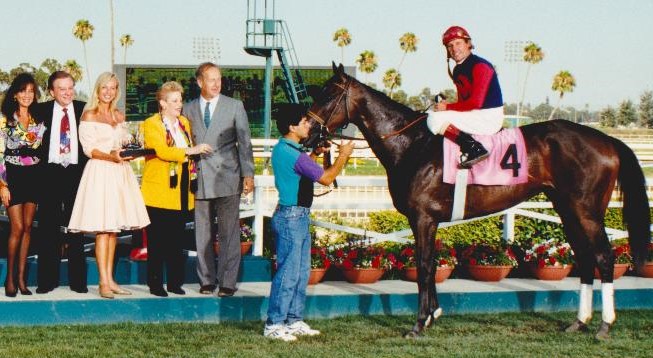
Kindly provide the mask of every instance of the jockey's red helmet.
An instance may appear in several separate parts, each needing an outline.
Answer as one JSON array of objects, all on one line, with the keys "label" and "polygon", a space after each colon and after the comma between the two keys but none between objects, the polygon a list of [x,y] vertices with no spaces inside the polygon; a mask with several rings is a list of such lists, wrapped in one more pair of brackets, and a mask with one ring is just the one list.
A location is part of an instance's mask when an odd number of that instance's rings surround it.
[{"label": "jockey's red helmet", "polygon": [[469,33],[463,27],[457,26],[452,26],[446,30],[442,36],[442,42],[445,47],[451,41],[455,39],[462,39],[471,40]]}]

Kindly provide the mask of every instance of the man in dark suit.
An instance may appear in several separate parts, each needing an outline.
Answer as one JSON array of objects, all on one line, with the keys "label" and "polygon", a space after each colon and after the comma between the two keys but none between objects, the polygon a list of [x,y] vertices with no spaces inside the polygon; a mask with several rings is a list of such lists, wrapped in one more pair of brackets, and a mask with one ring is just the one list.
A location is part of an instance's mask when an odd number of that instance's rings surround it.
[{"label": "man in dark suit", "polygon": [[87,158],[83,153],[78,134],[78,128],[85,103],[74,100],[74,81],[71,75],[63,71],[56,71],[48,78],[48,89],[54,100],[38,104],[35,111],[36,116],[44,122],[47,128],[43,138],[42,153],[45,180],[39,209],[39,241],[37,286],[36,293],[44,294],[59,286],[59,272],[62,244],[68,243],[68,276],[70,289],[79,293],[87,293],[87,270],[83,247],[83,238],[81,234],[62,233],[61,228],[68,225],[78,187]]},{"label": "man in dark suit", "polygon": [[[200,282],[200,293],[210,294],[216,289],[216,279],[220,287],[218,296],[223,297],[232,296],[236,290],[236,283],[240,262],[240,238],[239,213],[240,195],[252,192],[254,188],[254,169],[249,122],[242,102],[221,94],[221,71],[217,65],[209,62],[200,65],[196,72],[197,83],[200,88],[200,97],[184,105],[184,115],[190,119],[195,144],[205,143],[214,148],[214,152],[201,156],[198,165],[198,188],[195,194],[195,230],[198,262],[197,269]],[[215,257],[212,246],[216,231],[212,219],[217,216],[217,232],[220,248],[217,273],[215,267]]]}]

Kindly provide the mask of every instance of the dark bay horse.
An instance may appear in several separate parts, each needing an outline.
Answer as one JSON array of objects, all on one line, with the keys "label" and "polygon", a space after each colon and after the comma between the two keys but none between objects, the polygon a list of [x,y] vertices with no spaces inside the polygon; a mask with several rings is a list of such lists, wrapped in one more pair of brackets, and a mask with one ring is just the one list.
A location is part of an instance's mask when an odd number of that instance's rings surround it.
[{"label": "dark bay horse", "polygon": [[[628,229],[631,252],[638,269],[645,262],[650,238],[650,216],[643,172],[633,152],[622,142],[591,128],[562,120],[555,120],[521,127],[528,151],[528,183],[511,186],[468,186],[465,210],[465,218],[482,216],[509,208],[541,192],[545,193],[562,220],[565,234],[574,252],[581,283],[579,317],[567,330],[571,331],[584,330],[591,317],[593,273],[595,266],[599,269],[602,284],[603,306],[602,323],[596,338],[607,338],[610,325],[615,321],[612,285],[614,257],[604,226],[604,216],[616,182],[619,181],[623,200],[624,221]],[[430,133],[423,122],[410,126],[420,114],[346,75],[341,64],[337,69],[334,63],[334,75],[327,83],[308,114],[312,122],[310,137],[305,145],[311,146],[320,135],[331,134],[350,122],[358,127],[387,172],[389,189],[395,208],[408,218],[416,243],[416,259],[418,267],[418,309],[417,322],[407,336],[417,336],[441,314],[434,282],[434,239],[438,224],[449,220],[452,210],[454,186],[443,182],[443,137]]]}]

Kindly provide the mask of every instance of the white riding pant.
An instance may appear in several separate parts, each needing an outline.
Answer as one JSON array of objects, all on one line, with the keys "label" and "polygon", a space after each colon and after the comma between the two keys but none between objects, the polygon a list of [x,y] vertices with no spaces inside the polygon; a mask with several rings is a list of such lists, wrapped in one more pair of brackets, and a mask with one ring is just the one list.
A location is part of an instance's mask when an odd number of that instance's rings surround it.
[{"label": "white riding pant", "polygon": [[446,129],[450,124],[462,131],[467,133],[474,134],[490,135],[496,133],[502,128],[504,117],[503,106],[494,108],[482,109],[462,112],[449,110],[443,111],[428,111],[427,125],[430,131],[435,134],[443,134]]}]

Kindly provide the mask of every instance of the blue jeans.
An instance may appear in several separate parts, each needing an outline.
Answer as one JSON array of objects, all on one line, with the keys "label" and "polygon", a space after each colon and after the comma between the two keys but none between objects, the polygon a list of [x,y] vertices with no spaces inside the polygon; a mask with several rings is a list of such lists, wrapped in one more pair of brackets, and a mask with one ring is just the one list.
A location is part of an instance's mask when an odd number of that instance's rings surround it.
[{"label": "blue jeans", "polygon": [[280,324],[285,323],[289,324],[302,320],[306,295],[306,290],[310,273],[310,249],[311,243],[309,230],[310,218],[310,209],[298,206],[285,206],[279,205],[275,211],[271,221],[274,234],[277,253],[277,271],[272,281],[269,302],[267,324]]}]

